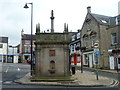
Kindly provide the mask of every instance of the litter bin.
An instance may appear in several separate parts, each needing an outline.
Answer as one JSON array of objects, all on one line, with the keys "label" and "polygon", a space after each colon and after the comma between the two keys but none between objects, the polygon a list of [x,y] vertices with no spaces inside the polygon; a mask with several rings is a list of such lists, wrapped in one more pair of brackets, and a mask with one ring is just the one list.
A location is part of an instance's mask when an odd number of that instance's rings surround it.
[{"label": "litter bin", "polygon": [[75,67],[72,67],[72,74],[75,74]]}]

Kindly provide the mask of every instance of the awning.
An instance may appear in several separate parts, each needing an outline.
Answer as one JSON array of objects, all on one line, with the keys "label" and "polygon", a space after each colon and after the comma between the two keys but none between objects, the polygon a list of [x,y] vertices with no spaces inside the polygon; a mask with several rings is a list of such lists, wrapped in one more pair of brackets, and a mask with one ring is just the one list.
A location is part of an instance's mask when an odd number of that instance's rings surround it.
[{"label": "awning", "polygon": [[25,55],[32,55],[30,54],[22,54]]},{"label": "awning", "polygon": [[13,55],[5,54],[7,55],[2,55],[5,56],[20,56],[17,54]]}]

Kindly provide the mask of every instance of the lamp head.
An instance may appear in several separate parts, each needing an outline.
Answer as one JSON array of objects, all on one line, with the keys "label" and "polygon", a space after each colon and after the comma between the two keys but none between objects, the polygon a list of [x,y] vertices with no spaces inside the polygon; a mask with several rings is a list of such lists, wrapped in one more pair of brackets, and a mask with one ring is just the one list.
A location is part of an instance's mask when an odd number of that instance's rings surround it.
[{"label": "lamp head", "polygon": [[27,6],[27,2],[24,7],[24,8],[28,9],[26,8],[30,8]]}]

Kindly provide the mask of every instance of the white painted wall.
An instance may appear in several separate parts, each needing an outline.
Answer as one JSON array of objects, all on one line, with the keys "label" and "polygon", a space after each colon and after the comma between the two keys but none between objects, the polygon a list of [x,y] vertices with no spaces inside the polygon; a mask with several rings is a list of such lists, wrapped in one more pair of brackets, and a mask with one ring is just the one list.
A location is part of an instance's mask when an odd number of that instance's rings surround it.
[{"label": "white painted wall", "polygon": [[8,46],[8,44],[6,43],[0,43],[1,44],[3,44],[3,48],[0,48],[0,54],[7,54]]},{"label": "white painted wall", "polygon": [[0,62],[3,62],[3,55],[6,55],[8,50],[8,44],[6,43],[0,43],[1,44],[4,46],[1,48],[0,49]]},{"label": "white painted wall", "polygon": [[14,56],[14,60],[13,63],[18,63],[18,56]]}]

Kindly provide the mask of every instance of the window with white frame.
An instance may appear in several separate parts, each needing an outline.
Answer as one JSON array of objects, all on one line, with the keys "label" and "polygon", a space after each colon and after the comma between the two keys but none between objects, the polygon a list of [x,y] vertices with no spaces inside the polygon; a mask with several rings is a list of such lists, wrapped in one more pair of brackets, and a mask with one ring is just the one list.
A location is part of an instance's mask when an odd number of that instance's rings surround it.
[{"label": "window with white frame", "polygon": [[76,44],[74,44],[74,52],[76,52],[76,48],[75,50],[76,47]]},{"label": "window with white frame", "polygon": [[113,33],[111,34],[112,44],[116,44],[117,42],[117,34],[115,33]]},{"label": "window with white frame", "polygon": [[71,53],[74,52],[74,45],[71,45]]},{"label": "window with white frame", "polygon": [[79,55],[77,58],[77,62],[81,62],[81,57]]},{"label": "window with white frame", "polygon": [[81,38],[80,37],[80,33],[77,33],[77,39]]},{"label": "window with white frame", "polygon": [[75,35],[72,36],[72,41],[76,40],[75,39]]}]

